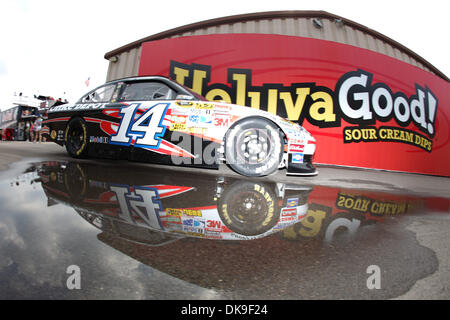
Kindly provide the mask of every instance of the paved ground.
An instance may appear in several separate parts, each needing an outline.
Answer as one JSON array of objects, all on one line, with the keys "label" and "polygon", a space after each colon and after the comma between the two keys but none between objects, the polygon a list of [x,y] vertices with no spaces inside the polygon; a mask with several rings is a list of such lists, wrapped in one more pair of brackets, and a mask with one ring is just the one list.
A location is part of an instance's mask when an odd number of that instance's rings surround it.
[{"label": "paved ground", "polygon": [[[234,279],[212,279],[214,273],[195,273],[199,270],[173,270],[157,257],[185,250],[177,243],[168,245],[163,253],[156,248],[146,248],[146,256],[138,255],[139,248],[131,248],[124,244],[110,239],[106,236],[99,238],[102,242],[147,266],[163,271],[164,276],[155,276],[163,298],[226,299],[230,298],[309,299],[313,298],[390,299],[450,299],[450,212],[435,214],[431,210],[425,214],[418,214],[390,220],[386,224],[366,227],[364,233],[349,242],[344,241],[330,245],[315,241],[305,241],[300,243],[284,242],[274,239],[249,242],[238,246],[217,244],[211,245],[198,245],[199,269],[204,268],[213,252],[223,252],[222,256],[240,257],[260,271],[253,282],[247,283],[249,277],[241,271],[233,274]],[[312,185],[384,192],[389,194],[419,196],[425,198],[450,198],[450,178],[423,175],[352,169],[319,167],[319,176],[306,178],[286,177],[283,170],[265,179],[280,182],[293,182]],[[69,160],[63,148],[51,143],[8,142],[0,141],[0,178],[20,174],[21,168],[12,165],[18,161]],[[373,264],[380,265],[382,272],[382,290],[366,290],[366,280],[369,275],[365,268]],[[270,263],[248,255],[248,249],[257,252],[271,248],[276,252],[285,252],[276,256],[280,261],[275,272],[269,268]],[[237,176],[224,165],[219,172],[209,170],[207,174]],[[189,293],[169,288],[168,283],[175,283],[173,278],[183,282],[180,286]],[[202,288],[201,294],[193,294],[194,290],[185,283],[193,283]],[[0,289],[7,282],[0,262]],[[81,298],[104,298],[103,294],[95,293]],[[265,273],[269,283],[256,279]],[[104,160],[85,160],[94,163],[112,163]],[[248,284],[246,288],[238,285],[236,279]],[[188,168],[181,168],[177,172],[193,172]],[[148,291],[144,298],[156,298]],[[146,164],[137,164],[143,167],[159,167]],[[120,298],[128,297],[135,298],[132,294],[128,296],[116,295]],[[0,240],[4,229],[0,223]],[[212,269],[217,270],[221,268],[217,263]],[[11,240],[10,234],[6,239]],[[243,270],[248,266],[242,265]]]},{"label": "paved ground", "polygon": [[[426,175],[390,172],[379,170],[372,170],[345,168],[340,168],[325,166],[319,166],[319,175],[312,177],[304,177],[286,176],[285,170],[280,170],[275,174],[265,179],[282,182],[299,182],[312,185],[333,186],[339,186],[345,188],[354,188],[368,190],[387,191],[399,193],[407,193],[411,194],[450,197],[450,179],[446,177],[439,177]],[[4,170],[8,164],[23,158],[50,159],[71,159],[67,155],[64,148],[52,143],[9,142],[0,141],[0,170]],[[204,170],[215,174],[238,175],[225,166],[221,166],[220,171],[212,170]],[[186,168],[176,168],[179,170],[191,171],[194,169]],[[147,164],[142,165],[154,167],[153,165]]]}]

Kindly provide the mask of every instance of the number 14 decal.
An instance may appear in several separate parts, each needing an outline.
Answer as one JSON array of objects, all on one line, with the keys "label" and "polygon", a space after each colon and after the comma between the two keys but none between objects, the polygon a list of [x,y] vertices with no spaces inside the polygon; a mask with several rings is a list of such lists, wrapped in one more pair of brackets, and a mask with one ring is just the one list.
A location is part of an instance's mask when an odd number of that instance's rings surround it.
[{"label": "number 14 decal", "polygon": [[121,109],[119,113],[122,117],[116,134],[111,136],[110,141],[111,144],[123,145],[127,146],[133,144],[138,147],[140,146],[157,149],[159,145],[166,128],[162,123],[164,117],[168,109],[169,103],[159,103],[151,107],[140,116],[136,117],[136,113],[141,105],[140,103],[134,103]]}]

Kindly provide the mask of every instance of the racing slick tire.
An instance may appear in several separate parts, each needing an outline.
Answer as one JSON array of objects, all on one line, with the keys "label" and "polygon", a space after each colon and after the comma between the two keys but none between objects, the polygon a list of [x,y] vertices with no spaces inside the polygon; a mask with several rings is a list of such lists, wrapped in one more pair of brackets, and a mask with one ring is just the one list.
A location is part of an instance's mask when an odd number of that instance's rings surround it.
[{"label": "racing slick tire", "polygon": [[225,158],[228,165],[235,171],[246,176],[265,176],[271,174],[277,170],[282,159],[284,146],[282,133],[276,125],[270,121],[263,118],[252,117],[241,121],[234,125],[227,133],[225,141]]},{"label": "racing slick tire", "polygon": [[72,162],[68,162],[64,171],[64,185],[69,196],[71,200],[75,203],[82,202],[82,200],[86,195],[88,185],[88,181],[85,174],[83,170],[78,163]]},{"label": "racing slick tire", "polygon": [[65,143],[66,149],[69,155],[74,158],[85,158],[87,155],[88,146],[89,142],[88,143],[87,127],[86,123],[81,117],[76,117],[71,119],[67,125],[65,132]]},{"label": "racing slick tire", "polygon": [[220,218],[227,228],[236,233],[246,236],[253,236],[260,235],[273,228],[279,222],[279,211],[277,207],[275,193],[269,187],[264,184],[241,180],[234,183],[224,191],[218,202],[218,210]]}]

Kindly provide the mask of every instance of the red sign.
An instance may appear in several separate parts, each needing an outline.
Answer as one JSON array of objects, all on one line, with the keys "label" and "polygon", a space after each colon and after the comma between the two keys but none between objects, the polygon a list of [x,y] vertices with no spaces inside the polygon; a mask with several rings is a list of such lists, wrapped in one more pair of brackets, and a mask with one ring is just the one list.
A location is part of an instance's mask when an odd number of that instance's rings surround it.
[{"label": "red sign", "polygon": [[142,47],[139,75],[164,75],[190,87],[210,100],[222,100],[271,112],[298,122],[306,128],[317,140],[316,163],[342,165],[450,176],[450,95],[450,84],[437,76],[404,62],[372,51],[330,41],[290,36],[254,34],[225,34],[219,35],[194,36],[147,42]]}]

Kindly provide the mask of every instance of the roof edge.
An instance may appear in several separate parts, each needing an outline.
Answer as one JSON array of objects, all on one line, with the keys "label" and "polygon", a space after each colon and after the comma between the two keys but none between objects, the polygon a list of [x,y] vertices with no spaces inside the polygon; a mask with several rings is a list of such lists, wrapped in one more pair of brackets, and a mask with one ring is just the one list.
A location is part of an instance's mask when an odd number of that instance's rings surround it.
[{"label": "roof edge", "polygon": [[429,69],[435,74],[450,83],[450,79],[443,73],[426,60],[411,50],[394,40],[374,30],[353,21],[334,14],[329,13],[325,11],[303,11],[293,10],[291,11],[273,11],[234,15],[211,19],[198,22],[167,30],[135,41],[106,53],[103,57],[107,60],[116,55],[134,48],[138,47],[145,42],[159,40],[171,37],[182,33],[224,24],[229,24],[237,22],[242,22],[254,20],[283,18],[314,18],[341,19],[345,24],[375,37],[393,46],[393,47],[410,56]]}]

